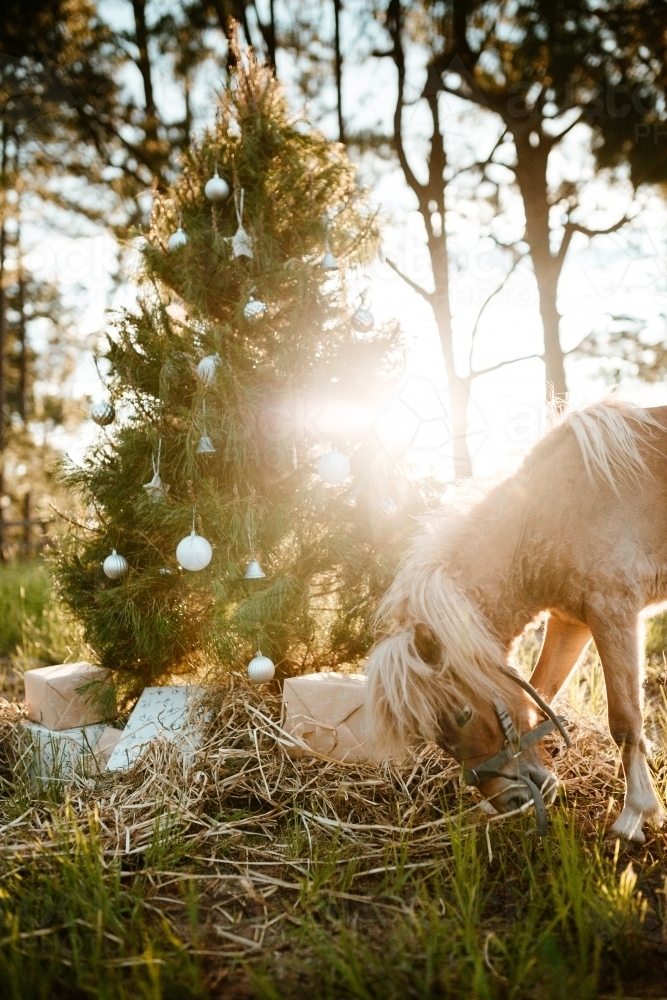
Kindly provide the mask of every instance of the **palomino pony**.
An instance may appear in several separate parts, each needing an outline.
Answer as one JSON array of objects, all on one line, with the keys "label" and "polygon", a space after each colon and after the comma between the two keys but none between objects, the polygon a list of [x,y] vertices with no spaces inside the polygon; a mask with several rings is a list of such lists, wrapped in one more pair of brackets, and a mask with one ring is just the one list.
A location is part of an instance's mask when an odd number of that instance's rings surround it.
[{"label": "palomino pony", "polygon": [[[643,843],[642,826],[649,821],[660,826],[666,818],[647,765],[642,712],[643,649],[640,612],[667,599],[667,407],[645,410],[611,399],[569,414],[536,445],[519,470],[470,506],[426,521],[384,599],[378,616],[386,631],[373,650],[367,665],[369,722],[376,751],[386,756],[402,749],[413,735],[434,741],[464,764],[464,779],[479,786],[501,812],[514,809],[531,800],[544,812],[540,791],[555,794],[556,777],[544,767],[537,743],[558,722],[548,705],[564,683],[592,635],[604,669],[610,731],[621,752],[626,784],[625,804],[612,832]],[[514,641],[537,615],[549,612],[543,645],[529,687],[506,663]]]}]

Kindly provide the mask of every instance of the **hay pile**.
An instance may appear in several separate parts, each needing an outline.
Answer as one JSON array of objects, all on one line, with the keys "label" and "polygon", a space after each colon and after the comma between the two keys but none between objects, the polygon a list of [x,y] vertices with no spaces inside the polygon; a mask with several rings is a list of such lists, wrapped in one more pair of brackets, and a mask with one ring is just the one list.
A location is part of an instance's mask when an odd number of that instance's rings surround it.
[{"label": "hay pile", "polygon": [[[155,741],[139,763],[126,772],[74,777],[61,791],[59,802],[39,788],[20,815],[10,815],[28,773],[31,750],[19,723],[20,709],[5,702],[0,711],[0,780],[2,784],[0,855],[12,864],[58,851],[80,831],[95,828],[105,865],[122,864],[122,878],[145,877],[147,902],[177,928],[183,912],[182,880],[195,880],[206,902],[209,939],[196,953],[246,957],[281,946],[281,936],[302,893],[317,891],[318,859],[334,844],[331,864],[347,872],[344,889],[325,888],[327,895],[360,903],[372,902],[374,886],[393,871],[436,870],[446,857],[453,834],[482,826],[491,856],[490,826],[516,821],[484,810],[477,791],[459,786],[459,767],[431,744],[415,749],[401,765],[345,764],[321,758],[290,760],[285,751],[279,697],[252,687],[238,675],[210,695],[208,722],[203,725],[200,747],[188,761],[167,742]],[[544,742],[569,802],[577,804],[591,828],[614,819],[623,790],[616,750],[599,723],[581,718],[571,725],[573,749],[567,753],[555,737]]]}]

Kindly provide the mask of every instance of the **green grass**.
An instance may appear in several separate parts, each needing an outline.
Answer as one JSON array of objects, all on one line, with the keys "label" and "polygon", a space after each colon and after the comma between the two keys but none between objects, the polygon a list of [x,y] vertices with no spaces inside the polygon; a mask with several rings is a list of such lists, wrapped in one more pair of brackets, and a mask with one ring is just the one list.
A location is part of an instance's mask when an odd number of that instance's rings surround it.
[{"label": "green grass", "polygon": [[[574,1000],[667,995],[667,836],[655,831],[642,847],[605,839],[607,808],[612,809],[622,787],[607,762],[602,793],[574,784],[551,811],[549,835],[540,841],[530,815],[469,827],[472,793],[443,786],[433,802],[448,818],[435,847],[425,847],[418,834],[389,834],[382,855],[363,832],[328,829],[302,820],[303,810],[322,811],[317,765],[306,768],[299,792],[291,791],[288,766],[278,781],[275,745],[263,745],[264,770],[254,766],[252,732],[226,763],[203,755],[187,773],[176,756],[155,770],[158,793],[146,791],[141,774],[121,788],[114,778],[35,786],[23,741],[7,709],[0,728],[0,997],[9,1000],[207,1000],[255,997],[259,1000],[506,1000]],[[604,711],[604,693],[596,654],[591,652],[571,682],[568,696],[575,711],[599,719]],[[39,629],[48,630],[49,617],[33,603],[31,632],[24,630],[19,647],[31,648]],[[125,825],[146,821],[152,824],[141,850]],[[38,595],[42,570],[33,566],[13,576],[14,587],[30,577]],[[658,752],[656,780],[664,798],[667,781],[665,750]],[[656,733],[664,733],[666,714],[654,702],[650,711]],[[602,736],[590,744],[590,756],[614,754]],[[198,783],[210,790],[196,815],[192,787]],[[4,568],[2,594],[11,593],[11,569]],[[343,791],[333,803],[344,817],[347,800]],[[257,781],[237,786],[244,767]],[[290,807],[271,823],[275,802]],[[651,683],[657,686],[658,667],[651,667]],[[521,654],[531,661],[530,642]]]},{"label": "green grass", "polygon": [[41,561],[37,560],[29,563],[5,564],[0,565],[0,657],[8,657],[16,651],[16,647],[24,643],[26,636],[26,627],[30,621],[38,626],[42,625],[45,610],[49,604],[51,593],[51,583],[47,569]]},{"label": "green grass", "polygon": [[26,563],[0,564],[0,689],[9,694],[21,694],[17,678],[24,670],[34,667],[85,658],[89,653],[83,640],[82,629],[68,617],[54,595],[52,580],[47,566],[40,558]]},{"label": "green grass", "polygon": [[[484,833],[457,835],[454,817],[451,854],[436,873],[359,886],[349,893],[339,863],[343,849],[333,841],[318,843],[319,857],[315,869],[301,879],[304,893],[271,906],[290,915],[289,928],[278,949],[256,961],[225,960],[222,971],[231,970],[216,989],[222,967],[214,952],[222,947],[195,881],[187,878],[199,866],[180,862],[183,878],[172,893],[151,899],[149,869],[136,871],[103,857],[94,817],[56,838],[57,850],[38,861],[15,859],[1,890],[0,992],[8,1000],[67,997],[132,998],[200,998],[253,995],[264,1000],[309,996],[330,1000],[429,1000],[433,998],[544,998],[548,1000],[589,1000],[603,992],[614,997],[643,983],[659,983],[664,973],[659,956],[646,947],[647,929],[659,938],[664,929],[659,910],[649,910],[636,885],[632,862],[598,840],[583,842],[575,814],[565,809],[554,814],[550,839],[538,845],[527,823],[495,830],[491,837],[494,860],[489,862]],[[662,866],[637,857],[650,881]]]}]

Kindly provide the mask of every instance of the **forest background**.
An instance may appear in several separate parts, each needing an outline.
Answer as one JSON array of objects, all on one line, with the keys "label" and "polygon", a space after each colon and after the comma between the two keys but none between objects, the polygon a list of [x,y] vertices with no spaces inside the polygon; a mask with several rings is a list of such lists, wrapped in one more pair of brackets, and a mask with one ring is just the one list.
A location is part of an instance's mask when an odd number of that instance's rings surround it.
[{"label": "forest background", "polygon": [[[79,457],[96,430],[87,417],[90,402],[104,395],[94,358],[111,311],[134,302],[137,243],[154,195],[176,177],[181,149],[209,120],[230,59],[228,39],[234,23],[285,84],[295,110],[306,106],[310,122],[346,145],[381,214],[385,257],[369,270],[366,300],[380,322],[396,317],[403,327],[407,371],[389,408],[352,417],[371,424],[392,455],[412,458],[416,472],[433,471],[445,482],[456,476],[493,473],[514,463],[543,429],[547,389],[581,400],[599,394],[605,383],[622,381],[625,394],[641,403],[664,403],[666,293],[663,183],[667,177],[664,6],[660,3],[558,4],[350,0],[327,3],[260,2],[144,2],[140,0],[41,0],[6,4],[0,23],[2,112],[0,150],[0,550],[6,559],[48,535],[50,520],[69,505],[50,474],[60,452]],[[318,418],[303,414],[306,433],[318,436]]]}]

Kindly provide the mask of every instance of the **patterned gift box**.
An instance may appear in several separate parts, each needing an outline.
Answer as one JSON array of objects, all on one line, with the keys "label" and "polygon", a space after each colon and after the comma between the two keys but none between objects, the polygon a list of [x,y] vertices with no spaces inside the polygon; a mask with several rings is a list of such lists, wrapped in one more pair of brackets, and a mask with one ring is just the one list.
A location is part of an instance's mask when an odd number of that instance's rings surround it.
[{"label": "patterned gift box", "polygon": [[137,761],[153,739],[160,736],[180,746],[185,750],[197,748],[197,736],[190,723],[194,707],[202,689],[197,686],[183,686],[147,687],[142,693],[129,719],[120,739],[113,748],[107,764],[107,770],[112,771],[125,769]]}]

